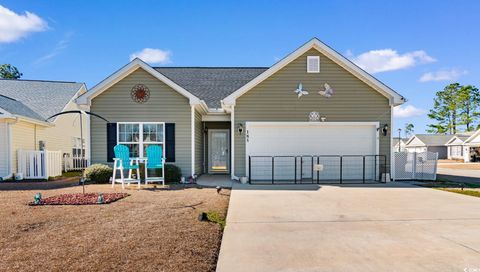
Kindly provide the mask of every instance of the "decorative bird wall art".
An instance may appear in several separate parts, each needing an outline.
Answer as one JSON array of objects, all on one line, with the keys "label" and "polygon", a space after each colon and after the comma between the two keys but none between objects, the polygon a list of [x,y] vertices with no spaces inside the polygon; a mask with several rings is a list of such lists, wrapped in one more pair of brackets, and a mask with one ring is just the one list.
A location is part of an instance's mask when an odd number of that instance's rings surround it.
[{"label": "decorative bird wall art", "polygon": [[308,91],[304,90],[303,87],[302,83],[299,83],[299,84],[297,88],[294,92],[297,94],[297,98],[299,98],[303,96],[303,95],[307,95],[309,94]]},{"label": "decorative bird wall art", "polygon": [[328,83],[325,83],[324,86],[325,90],[323,91],[321,90],[317,93],[323,96],[328,98],[332,96],[334,92],[333,90]]}]

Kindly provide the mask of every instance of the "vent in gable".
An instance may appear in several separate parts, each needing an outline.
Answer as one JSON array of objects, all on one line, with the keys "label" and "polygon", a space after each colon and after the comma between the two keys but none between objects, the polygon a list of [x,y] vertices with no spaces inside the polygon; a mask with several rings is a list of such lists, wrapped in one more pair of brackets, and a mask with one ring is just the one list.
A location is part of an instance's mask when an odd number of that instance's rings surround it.
[{"label": "vent in gable", "polygon": [[320,71],[320,57],[318,56],[307,56],[307,73],[319,73]]}]

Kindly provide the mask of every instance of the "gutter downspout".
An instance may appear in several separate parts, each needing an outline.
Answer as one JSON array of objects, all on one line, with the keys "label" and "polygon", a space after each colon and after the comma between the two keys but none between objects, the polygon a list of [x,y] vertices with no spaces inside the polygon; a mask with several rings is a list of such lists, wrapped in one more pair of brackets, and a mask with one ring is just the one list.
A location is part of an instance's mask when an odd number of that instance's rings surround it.
[{"label": "gutter downspout", "polygon": [[7,122],[7,144],[8,148],[7,155],[7,166],[8,172],[6,176],[2,177],[1,176],[2,180],[5,180],[11,178],[13,174],[13,161],[12,163],[13,158],[12,133],[12,125],[18,122],[18,118],[15,117],[14,121],[12,122]]},{"label": "gutter downspout", "polygon": [[[390,148],[390,170],[391,180],[394,181],[395,181],[395,158],[393,150]],[[391,147],[391,145],[393,138],[394,119],[393,116],[394,107],[395,106],[391,105],[391,110],[390,115],[391,121],[390,128],[391,126],[390,133],[390,144],[389,146]],[[402,139],[399,139],[399,146],[401,145],[400,140]]]}]

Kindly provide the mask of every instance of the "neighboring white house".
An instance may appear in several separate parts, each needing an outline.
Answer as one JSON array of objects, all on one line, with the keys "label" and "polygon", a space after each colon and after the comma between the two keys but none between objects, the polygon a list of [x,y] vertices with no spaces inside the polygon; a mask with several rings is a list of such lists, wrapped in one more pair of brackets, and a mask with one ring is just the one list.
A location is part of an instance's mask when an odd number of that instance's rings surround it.
[{"label": "neighboring white house", "polygon": [[405,146],[406,148],[406,143],[408,140],[408,138],[403,138],[393,137],[392,140],[392,146],[393,152],[402,152],[406,151]]},{"label": "neighboring white house", "polygon": [[447,146],[448,154],[448,159],[458,160],[462,160],[466,162],[470,161],[470,156],[469,147],[465,145],[465,141],[472,136],[473,132],[471,133],[463,133],[455,134],[445,145]]},{"label": "neighboring white house", "polygon": [[480,161],[480,129],[479,129],[464,141],[464,161],[467,162],[476,162]]},{"label": "neighboring white house", "polygon": [[454,135],[436,134],[416,134],[409,139],[406,144],[405,149],[409,152],[424,152],[429,151],[438,153],[438,159],[447,159],[447,148],[446,144]]},{"label": "neighboring white house", "polygon": [[[78,115],[62,115],[47,121],[46,119],[59,112],[79,109],[73,100],[86,91],[86,86],[82,83],[51,81],[23,80],[11,80],[1,79],[0,84],[0,180],[10,178],[13,173],[19,173],[18,158],[19,150],[30,151],[34,154],[37,150],[47,150],[56,151],[57,157],[56,161],[60,161],[60,170],[63,155],[74,155],[81,152],[79,120]],[[83,137],[88,141],[88,134]],[[89,124],[85,118],[84,125]],[[82,151],[85,152],[85,144]]]}]

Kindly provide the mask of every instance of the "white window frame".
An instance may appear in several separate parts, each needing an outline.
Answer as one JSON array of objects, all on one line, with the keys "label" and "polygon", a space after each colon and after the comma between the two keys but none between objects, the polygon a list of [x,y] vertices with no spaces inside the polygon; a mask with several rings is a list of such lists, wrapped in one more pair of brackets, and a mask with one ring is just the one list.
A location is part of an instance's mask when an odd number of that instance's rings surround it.
[{"label": "white window frame", "polygon": [[[307,56],[307,73],[320,73],[320,56]],[[310,62],[311,60],[315,60],[318,61],[318,70],[310,70]]]},{"label": "white window frame", "polygon": [[[162,146],[162,156],[165,158],[166,143],[165,138],[166,131],[165,122],[117,122],[117,144],[138,144],[139,146],[139,157],[141,158],[145,157],[145,155],[143,151],[143,145],[146,144],[161,144]],[[120,132],[119,134],[120,125],[122,125],[123,124],[138,124],[139,126],[139,141],[137,142],[119,142],[119,138]],[[143,126],[146,124],[152,124],[157,125],[161,124],[163,127],[162,142],[154,142],[146,141],[146,143],[143,139]]]},{"label": "white window frame", "polygon": [[[86,142],[84,138],[82,143],[82,139],[79,137],[72,137],[72,157],[74,157],[73,151],[74,149],[78,151],[79,150],[81,151],[80,154],[81,157],[83,153],[85,156],[86,154]],[[78,152],[77,153],[77,158],[78,156]]]}]

